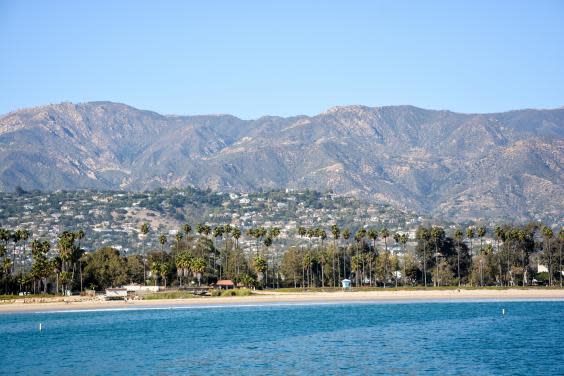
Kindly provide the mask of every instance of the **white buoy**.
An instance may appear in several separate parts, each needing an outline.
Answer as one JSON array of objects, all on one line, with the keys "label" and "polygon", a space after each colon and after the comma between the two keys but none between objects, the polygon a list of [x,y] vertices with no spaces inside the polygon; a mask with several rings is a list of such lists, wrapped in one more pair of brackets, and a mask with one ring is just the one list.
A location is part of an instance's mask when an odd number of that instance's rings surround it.
[{"label": "white buoy", "polygon": [[39,331],[42,331],[42,323],[39,323]]},{"label": "white buoy", "polygon": [[502,315],[505,315],[505,309],[502,309]]}]

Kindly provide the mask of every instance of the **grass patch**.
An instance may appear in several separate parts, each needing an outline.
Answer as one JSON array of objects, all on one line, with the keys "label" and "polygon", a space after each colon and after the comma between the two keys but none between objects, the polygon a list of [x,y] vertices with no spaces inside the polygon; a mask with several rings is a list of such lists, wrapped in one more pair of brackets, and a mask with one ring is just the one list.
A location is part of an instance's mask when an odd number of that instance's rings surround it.
[{"label": "grass patch", "polygon": [[236,296],[248,296],[252,295],[252,291],[248,289],[232,289],[230,290],[213,290],[212,292],[212,296],[219,296],[223,297]]},{"label": "grass patch", "polygon": [[143,299],[145,300],[149,300],[172,299],[181,299],[194,298],[195,296],[193,293],[184,291],[172,291],[168,292],[163,292],[153,293],[145,295],[143,295]]},{"label": "grass patch", "polygon": [[22,295],[24,296],[16,295],[0,295],[0,301],[3,300],[25,299],[40,298],[48,298],[55,297],[55,295],[47,294],[31,294],[29,295]]}]

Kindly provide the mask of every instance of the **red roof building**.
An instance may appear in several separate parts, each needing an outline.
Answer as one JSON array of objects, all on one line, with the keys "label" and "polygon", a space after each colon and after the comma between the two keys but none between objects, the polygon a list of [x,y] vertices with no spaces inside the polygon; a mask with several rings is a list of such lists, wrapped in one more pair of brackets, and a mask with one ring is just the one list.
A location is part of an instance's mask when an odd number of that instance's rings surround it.
[{"label": "red roof building", "polygon": [[231,280],[218,280],[216,284],[216,287],[220,289],[233,289],[235,286],[234,282]]}]

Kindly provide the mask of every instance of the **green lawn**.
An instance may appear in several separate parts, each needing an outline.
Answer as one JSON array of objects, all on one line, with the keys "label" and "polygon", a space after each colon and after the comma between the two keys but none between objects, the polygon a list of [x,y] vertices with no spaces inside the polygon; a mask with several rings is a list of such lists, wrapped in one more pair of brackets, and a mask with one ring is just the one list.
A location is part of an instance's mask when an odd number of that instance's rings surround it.
[{"label": "green lawn", "polygon": [[[173,299],[179,299],[194,298],[198,297],[190,292],[184,291],[169,291],[167,292],[160,292],[144,295],[143,298],[145,300]],[[252,295],[252,291],[247,289],[235,289],[231,290],[211,290],[211,296],[217,297],[219,296],[223,297],[230,296],[248,296]]]},{"label": "green lawn", "polygon": [[26,295],[22,296],[16,295],[0,295],[0,301],[5,300],[23,299],[42,298],[48,298],[55,297],[55,295],[47,294],[32,294],[30,295]]}]

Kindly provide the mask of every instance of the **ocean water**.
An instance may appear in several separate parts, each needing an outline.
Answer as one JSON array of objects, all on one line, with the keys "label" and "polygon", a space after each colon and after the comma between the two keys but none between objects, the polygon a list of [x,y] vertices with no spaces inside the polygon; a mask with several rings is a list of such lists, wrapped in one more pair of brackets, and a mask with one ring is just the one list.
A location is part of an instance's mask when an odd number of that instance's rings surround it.
[{"label": "ocean water", "polygon": [[[116,311],[0,314],[0,374],[13,375],[205,375],[209,374],[252,375],[400,374],[481,375],[564,375],[564,301],[541,302],[515,302],[381,303],[377,304],[355,303],[313,305],[279,305],[160,309]],[[37,330],[40,322],[43,327],[42,331]]]}]

